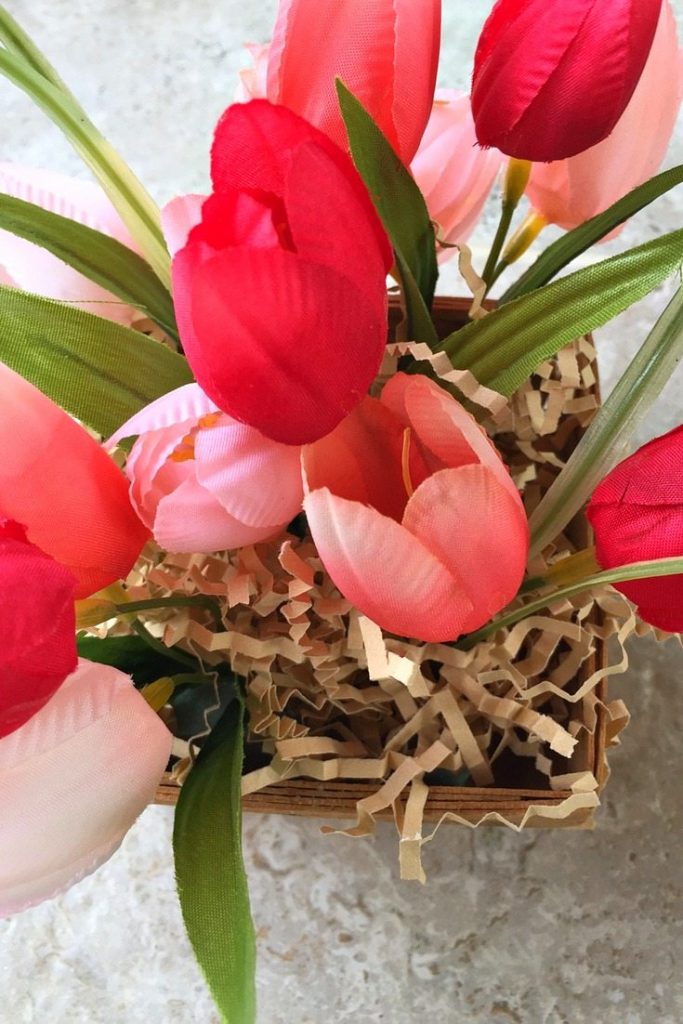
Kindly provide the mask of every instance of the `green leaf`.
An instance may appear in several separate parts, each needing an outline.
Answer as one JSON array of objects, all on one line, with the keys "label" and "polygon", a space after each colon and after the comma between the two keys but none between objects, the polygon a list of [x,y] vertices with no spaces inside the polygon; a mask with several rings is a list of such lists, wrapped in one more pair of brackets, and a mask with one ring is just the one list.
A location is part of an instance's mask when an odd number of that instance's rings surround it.
[{"label": "green leaf", "polygon": [[660,174],[634,189],[606,210],[567,233],[547,248],[535,262],[499,299],[500,306],[549,282],[561,270],[594,244],[632,216],[674,187],[683,183],[683,165],[679,165]]},{"label": "green leaf", "polygon": [[22,375],[68,412],[103,436],[108,436],[137,411],[158,397],[193,380],[187,361],[183,357],[140,333],[73,307],[0,285],[0,360]]},{"label": "green leaf", "polygon": [[163,674],[171,675],[178,672],[178,665],[174,658],[164,656],[151,648],[143,639],[135,635],[100,638],[85,634],[77,637],[77,648],[79,657],[101,664],[110,665],[131,676],[138,686],[146,685],[156,680]]},{"label": "green leaf", "polygon": [[402,281],[409,323],[409,337],[432,344],[436,343],[436,333],[429,313],[438,275],[434,230],[424,199],[411,174],[405,167],[378,126],[341,80],[336,79],[336,88],[354,162],[365,184],[395,251],[398,268]]},{"label": "green leaf", "polygon": [[0,194],[0,227],[46,249],[94,282],[111,292],[124,302],[142,311],[157,323],[173,340],[179,340],[171,296],[147,263],[128,247],[92,228],[23,200]]},{"label": "green leaf", "polygon": [[679,288],[665,311],[582,437],[567,463],[544,496],[531,517],[530,524],[532,535],[531,558],[560,534],[566,525],[589,497],[602,478],[623,456],[631,435],[669,379],[683,355],[683,288]]},{"label": "green leaf", "polygon": [[660,237],[636,248],[586,268],[513,301],[449,336],[441,345],[457,368],[469,369],[480,382],[510,396],[535,370],[544,360],[556,354],[564,345],[604,324],[643,297],[679,268],[683,259],[683,229]]},{"label": "green leaf", "polygon": [[194,951],[225,1024],[255,1024],[255,935],[250,913],[248,890],[241,849],[241,778],[243,759],[243,710],[240,700],[229,705],[220,721],[209,737],[182,788],[176,810],[173,841],[177,884],[184,921]]},{"label": "green leaf", "polygon": [[[38,69],[37,50],[31,43],[34,59],[30,60],[0,46],[0,73],[29,95],[55,123],[96,176],[153,269],[164,285],[170,286],[170,259],[161,228],[159,209],[121,157],[98,131],[72,96],[55,82],[54,76],[48,77]],[[7,13],[0,6],[0,26],[4,26],[4,33],[13,31],[7,20]]]},{"label": "green leaf", "polygon": [[69,94],[69,90],[51,65],[19,25],[4,8],[0,6],[0,41],[12,52],[21,58],[33,69],[66,94]]}]

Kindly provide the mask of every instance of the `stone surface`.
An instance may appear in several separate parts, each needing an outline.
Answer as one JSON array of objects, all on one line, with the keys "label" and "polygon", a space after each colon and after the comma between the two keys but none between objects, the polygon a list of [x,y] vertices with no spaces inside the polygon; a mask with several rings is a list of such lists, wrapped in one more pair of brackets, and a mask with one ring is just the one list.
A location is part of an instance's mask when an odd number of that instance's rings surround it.
[{"label": "stone surface", "polygon": [[[259,941],[260,1024],[410,1024],[421,1019],[477,1024],[678,1024],[683,1018],[683,985],[680,972],[683,869],[679,855],[683,802],[679,781],[683,719],[680,647],[641,642],[633,647],[631,670],[613,684],[613,693],[627,699],[635,718],[612,759],[613,773],[594,833],[470,831],[444,827],[426,852],[429,881],[425,889],[398,882],[395,832],[385,825],[371,841],[320,836],[316,823],[275,817],[246,818],[246,855]],[[232,97],[242,41],[267,39],[275,4],[248,5],[241,0],[99,0],[7,0],[7,6],[43,46],[95,120],[160,200],[205,186],[209,139],[216,117]],[[149,808],[107,866],[60,898],[0,925],[0,1022],[55,1024],[219,1024],[184,935],[174,888],[170,841],[172,817],[168,809]],[[1,80],[2,158],[82,174],[78,159],[30,102]],[[487,0],[446,0],[442,83],[466,87],[474,39],[490,5]],[[644,338],[672,289],[667,285],[598,334],[606,390]],[[680,225],[683,202],[679,191],[641,215],[600,256]],[[639,440],[663,431],[680,420],[681,380],[677,376],[639,431]],[[497,213],[493,203],[472,244],[480,259]],[[683,135],[678,131],[669,162],[683,159]],[[444,291],[461,290],[449,268]]]}]

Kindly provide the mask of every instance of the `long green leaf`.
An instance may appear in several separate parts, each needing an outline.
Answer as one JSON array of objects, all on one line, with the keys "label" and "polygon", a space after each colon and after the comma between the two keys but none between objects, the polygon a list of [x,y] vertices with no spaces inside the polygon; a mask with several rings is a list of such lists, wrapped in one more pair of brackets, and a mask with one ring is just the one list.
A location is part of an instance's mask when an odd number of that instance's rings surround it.
[{"label": "long green leaf", "polygon": [[554,355],[567,343],[607,322],[644,296],[679,268],[683,260],[683,230],[677,230],[626,252],[586,268],[513,301],[449,336],[442,344],[456,367],[471,370],[480,382],[506,395],[512,394],[544,360]]},{"label": "long green leaf", "polygon": [[562,269],[621,224],[671,189],[683,182],[683,164],[663,172],[633,190],[606,210],[565,234],[545,250],[534,263],[497,301],[502,305],[547,283]]},{"label": "long green leaf", "polygon": [[589,497],[602,478],[621,458],[633,431],[651,406],[683,356],[683,287],[679,289],[638,353],[628,366],[618,383],[579,442],[563,470],[559,474],[532,515],[530,523],[532,533],[531,556],[535,555],[557,536]]},{"label": "long green leaf", "polygon": [[396,253],[398,269],[402,279],[409,322],[410,337],[435,344],[436,333],[429,313],[438,275],[434,230],[424,199],[411,174],[405,167],[378,126],[356,98],[338,78],[337,92],[354,162],[366,186]]},{"label": "long green leaf", "polygon": [[151,266],[164,285],[170,286],[170,259],[161,228],[159,210],[144,188],[119,155],[97,130],[71,96],[60,89],[28,63],[25,59],[7,49],[0,47],[0,72],[33,99],[62,131],[99,180],[133,237],[137,242]]},{"label": "long green leaf", "polygon": [[0,360],[30,381],[63,408],[102,435],[108,436],[143,406],[171,390],[193,380],[187,361],[163,345],[135,331],[68,305],[3,286],[0,290]]},{"label": "long green leaf", "polygon": [[248,890],[241,849],[241,776],[243,760],[243,711],[241,702],[233,701],[210,736],[182,788],[176,810],[173,841],[177,884],[184,921],[194,951],[225,1024],[252,1024],[255,1020],[255,935],[250,913]]},{"label": "long green leaf", "polygon": [[114,294],[124,302],[142,311],[162,327],[169,336],[177,340],[178,336],[171,296],[147,263],[131,249],[114,239],[78,222],[17,198],[0,194],[0,228],[43,247],[84,275]]},{"label": "long green leaf", "polygon": [[51,65],[20,26],[4,8],[0,5],[0,41],[11,51],[23,59],[26,63],[50,82],[66,94],[70,94],[68,88]]}]

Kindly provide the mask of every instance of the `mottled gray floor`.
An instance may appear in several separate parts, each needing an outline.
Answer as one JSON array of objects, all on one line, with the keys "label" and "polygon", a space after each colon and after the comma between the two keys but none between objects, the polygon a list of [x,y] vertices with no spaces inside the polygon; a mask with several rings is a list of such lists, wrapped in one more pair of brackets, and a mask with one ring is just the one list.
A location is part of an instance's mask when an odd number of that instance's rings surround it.
[{"label": "mottled gray floor", "polygon": [[[681,831],[683,800],[679,777],[683,756],[683,656],[678,648],[642,642],[633,649],[632,670],[612,688],[629,702],[635,719],[613,759],[613,773],[594,834],[444,830],[425,855],[430,880],[424,890],[397,880],[395,836],[387,825],[369,842],[322,837],[315,823],[271,817],[246,819],[246,853],[259,939],[260,1024],[408,1024],[430,1020],[452,1024],[675,1024],[683,1020]],[[8,8],[35,34],[98,124],[160,199],[205,186],[210,129],[232,95],[242,41],[267,39],[275,5],[213,0],[6,0]],[[171,812],[150,807],[108,865],[60,899],[0,925],[0,1023],[5,1024],[154,1024],[219,1022],[184,937],[174,891],[170,847]],[[78,173],[80,164],[45,118],[7,84],[0,82],[1,157]],[[474,40],[489,5],[485,0],[446,0],[442,84],[466,85]],[[607,388],[664,306],[667,286],[599,333],[603,377]],[[679,191],[639,217],[611,247],[614,251],[681,224],[683,198]],[[681,377],[673,382],[640,432],[642,440],[681,420]],[[683,159],[683,137],[679,131],[670,162]],[[480,231],[473,244],[480,253],[487,234]],[[457,287],[448,273],[446,291]]]}]

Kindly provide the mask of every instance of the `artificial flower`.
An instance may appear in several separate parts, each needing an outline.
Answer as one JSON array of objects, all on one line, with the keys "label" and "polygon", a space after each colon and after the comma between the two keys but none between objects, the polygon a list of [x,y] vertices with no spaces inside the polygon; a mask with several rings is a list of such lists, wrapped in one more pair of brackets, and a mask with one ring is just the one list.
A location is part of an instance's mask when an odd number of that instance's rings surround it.
[{"label": "artificial flower", "polygon": [[0,517],[0,620],[3,624],[3,639],[0,648],[0,738],[22,726],[48,701],[67,676],[76,669],[76,659],[74,595],[77,581],[72,573],[29,542],[21,524]]},{"label": "artificial flower", "polygon": [[[140,316],[138,312],[40,246],[7,231],[0,230],[0,267],[5,267],[4,279],[0,269],[0,283],[13,285],[21,289],[73,304],[88,311],[129,326]],[[108,235],[135,251],[137,248],[115,209],[101,188],[94,183],[76,179],[55,172],[0,162],[0,192],[36,205]]]},{"label": "artificial flower", "polygon": [[216,128],[211,161],[213,193],[201,206],[201,220],[173,260],[174,299],[183,347],[199,384],[217,407],[276,441],[295,445],[315,440],[332,430],[362,399],[379,368],[386,341],[387,321],[386,275],[392,263],[391,248],[366,191],[349,157],[298,115],[261,99],[229,107]]},{"label": "artificial flower", "polygon": [[647,61],[663,0],[498,0],[482,31],[476,53],[472,86],[472,105],[478,140],[484,146],[495,146],[507,155],[531,161],[553,161],[573,156],[599,143],[610,134],[629,103]]},{"label": "artificial flower", "polygon": [[[483,150],[477,147],[469,97],[450,89],[441,89],[436,92],[432,113],[417,153],[411,165],[411,171],[425,199],[431,219],[438,225],[440,240],[451,245],[465,243],[478,221],[503,159],[502,155],[495,149]],[[453,249],[444,248],[439,251],[441,257],[445,259],[453,253]]]},{"label": "artificial flower", "polygon": [[547,222],[570,230],[606,209],[629,191],[647,180],[657,172],[666,154],[683,96],[683,62],[679,48],[675,17],[669,1],[665,0],[652,47],[645,68],[627,108],[610,135],[596,146],[566,160],[533,166],[527,194],[536,212]]},{"label": "artificial flower", "polygon": [[528,548],[528,526],[520,496],[496,449],[470,414],[441,388],[424,377],[398,373],[385,385],[380,400],[368,397],[332,434],[302,450],[307,491],[304,506],[317,550],[335,585],[352,604],[387,631],[428,641],[447,641],[478,628],[515,596],[524,573]]},{"label": "artificial flower", "polygon": [[298,448],[270,440],[251,427],[238,422],[219,410],[196,384],[189,384],[161,397],[122,426],[110,441],[110,445],[127,436],[138,436],[126,461],[126,472],[131,482],[130,496],[137,513],[163,549],[175,552],[211,552],[256,543],[276,534],[300,511],[303,497]]},{"label": "artificial flower", "polygon": [[239,83],[235,93],[235,102],[247,102],[252,99],[267,98],[267,69],[270,44],[246,44],[245,48],[252,59],[251,67],[239,71]]},{"label": "artificial flower", "polygon": [[24,725],[0,741],[0,917],[19,912],[67,889],[108,859],[154,794],[171,752],[172,735],[132,684],[130,678],[113,667],[80,660],[74,672],[66,679],[48,703]]},{"label": "artificial flower", "polygon": [[[602,568],[609,569],[632,563],[671,557],[683,557],[683,425],[646,444],[614,468],[597,487],[588,506],[587,514],[595,534],[597,560]],[[670,632],[683,632],[683,574],[617,583],[615,587],[637,606],[640,617],[651,625]]]},{"label": "artificial flower", "polygon": [[351,0],[342,4],[336,0],[281,0],[268,59],[267,94],[271,102],[283,104],[298,113],[324,132],[342,148],[347,148],[348,141],[336,93],[335,80],[338,76],[373,117],[405,164],[409,164],[416,152],[430,114],[435,85],[440,45],[441,0]]},{"label": "artificial flower", "polygon": [[0,422],[0,502],[2,514],[26,527],[28,540],[70,570],[77,579],[76,598],[85,597],[126,576],[137,558],[148,534],[130,504],[125,477],[96,441],[76,422],[36,388],[4,364],[0,363],[0,401],[3,407]]}]

